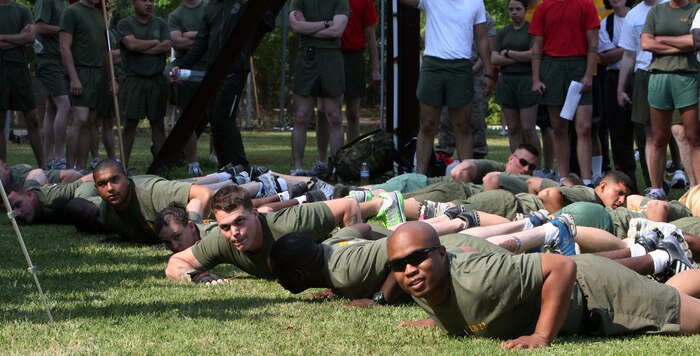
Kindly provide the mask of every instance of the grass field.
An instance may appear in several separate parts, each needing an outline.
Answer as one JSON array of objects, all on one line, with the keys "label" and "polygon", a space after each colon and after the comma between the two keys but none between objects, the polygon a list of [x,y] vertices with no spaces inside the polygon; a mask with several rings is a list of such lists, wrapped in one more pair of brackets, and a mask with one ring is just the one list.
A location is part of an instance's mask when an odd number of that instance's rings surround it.
[{"label": "grass field", "polygon": [[[100,236],[82,235],[69,226],[41,225],[20,227],[56,320],[55,326],[49,324],[24,259],[7,218],[0,218],[0,250],[4,256],[0,261],[0,354],[224,354],[247,355],[308,354],[405,354],[410,355],[511,353],[500,349],[498,340],[449,337],[435,329],[420,330],[397,327],[398,322],[424,318],[424,312],[412,305],[360,309],[343,307],[344,300],[310,301],[304,298],[309,294],[291,295],[273,282],[254,279],[231,267],[217,268],[216,273],[233,276],[229,285],[211,287],[167,281],[162,274],[169,252],[151,247],[99,243]],[[552,347],[538,353],[599,355],[608,354],[695,354],[700,344],[700,336],[683,337],[645,336],[607,339],[571,337],[557,339]],[[284,172],[291,168],[290,132],[252,132],[243,134],[250,161]],[[150,162],[147,137],[138,137],[132,164],[141,175]],[[11,144],[8,148],[10,164],[34,161],[28,146]],[[505,158],[507,141],[494,135],[489,140],[494,159]],[[199,155],[206,171],[214,170],[214,163],[208,163],[208,140],[202,139],[199,145]],[[170,178],[185,177],[186,168],[180,167],[170,172]],[[310,166],[316,153],[307,149],[306,160]],[[311,135],[306,148],[315,146]]]}]

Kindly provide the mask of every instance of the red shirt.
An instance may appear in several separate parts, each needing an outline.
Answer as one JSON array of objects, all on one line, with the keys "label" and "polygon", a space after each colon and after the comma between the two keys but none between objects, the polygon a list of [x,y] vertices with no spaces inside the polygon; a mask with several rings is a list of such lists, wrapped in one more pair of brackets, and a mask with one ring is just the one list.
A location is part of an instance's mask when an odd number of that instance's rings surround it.
[{"label": "red shirt", "polygon": [[366,47],[365,28],[376,24],[378,19],[374,1],[370,0],[349,0],[350,14],[347,25],[344,31],[341,41],[341,51],[343,52],[364,50]]},{"label": "red shirt", "polygon": [[529,33],[535,36],[542,36],[544,41],[544,55],[558,57],[583,57],[587,56],[588,46],[585,31],[600,27],[596,6],[589,0],[546,0],[536,8],[529,30]]}]

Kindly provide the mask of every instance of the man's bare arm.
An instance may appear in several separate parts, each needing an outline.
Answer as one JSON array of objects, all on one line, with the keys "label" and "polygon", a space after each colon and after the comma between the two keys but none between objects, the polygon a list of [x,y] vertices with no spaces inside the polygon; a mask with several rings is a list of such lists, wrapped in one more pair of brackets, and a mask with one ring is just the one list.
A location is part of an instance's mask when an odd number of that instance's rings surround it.
[{"label": "man's bare arm", "polygon": [[477,172],[477,168],[474,160],[465,160],[456,165],[450,172],[451,177],[457,182],[463,183],[464,182],[472,182],[476,177]]},{"label": "man's bare arm", "polygon": [[17,46],[22,46],[28,44],[33,43],[36,35],[35,30],[35,26],[32,24],[27,24],[22,31],[16,34],[4,34],[0,35],[0,41],[7,42]]},{"label": "man's bare arm", "polygon": [[133,34],[130,34],[123,37],[121,41],[125,48],[130,51],[135,52],[144,52],[158,45],[161,41],[157,39],[144,40],[135,38]]},{"label": "man's bare arm", "polygon": [[189,202],[194,199],[198,199],[201,203],[203,205],[203,209],[202,218],[208,217],[210,212],[210,203],[209,205],[210,200],[213,195],[213,191],[207,187],[193,184],[190,188],[188,199]]},{"label": "man's bare arm", "polygon": [[40,20],[36,22],[35,26],[36,34],[47,37],[57,36],[60,30],[60,26],[52,25],[48,24],[42,20]]},{"label": "man's bare arm", "polygon": [[329,27],[316,32],[310,35],[317,38],[326,39],[334,39],[342,37],[344,31],[348,20],[348,15],[335,15]]},{"label": "man's bare arm", "polygon": [[73,35],[62,30],[59,34],[59,41],[60,51],[63,63],[70,82],[70,93],[79,97],[82,93],[82,84],[75,69],[74,60],[71,49],[73,39]]},{"label": "man's bare arm", "polygon": [[543,36],[534,36],[532,45],[531,49],[531,53],[532,83],[532,90],[533,94],[539,96],[543,95],[546,90],[546,86],[541,80],[541,67],[543,52]]},{"label": "man's bare arm", "polygon": [[168,39],[169,40],[164,40],[160,41],[157,45],[141,53],[148,54],[153,54],[158,55],[168,53],[170,52],[172,44],[172,41]]},{"label": "man's bare arm", "polygon": [[679,49],[667,44],[663,43],[659,41],[652,35],[644,32],[641,36],[641,41],[640,43],[643,50],[651,52],[655,54],[660,54],[665,55],[682,53]]},{"label": "man's bare arm", "polygon": [[359,205],[357,202],[351,199],[335,199],[333,200],[323,201],[330,209],[335,219],[336,225],[343,227],[352,226],[361,222],[362,222]]},{"label": "man's bare arm", "polygon": [[381,80],[381,76],[380,69],[376,36],[375,27],[374,25],[365,28],[365,36],[367,43],[367,47],[370,59],[371,66],[371,70],[370,77],[373,83],[379,83]]},{"label": "man's bare arm", "polygon": [[544,281],[542,286],[540,314],[533,334],[504,342],[503,347],[511,349],[530,349],[547,346],[555,339],[564,323],[568,311],[576,273],[576,263],[567,257],[554,254],[540,254]]},{"label": "man's bare arm", "polygon": [[171,31],[170,34],[172,43],[172,47],[176,50],[182,51],[186,51],[190,49],[194,42],[194,38],[190,38],[180,31]]},{"label": "man's bare arm", "polygon": [[622,59],[620,65],[620,69],[617,90],[617,98],[618,104],[622,107],[626,107],[632,103],[631,99],[626,92],[625,89],[627,85],[628,78],[630,78],[633,72],[634,67],[636,62],[636,52],[634,51],[625,50],[623,54]]}]

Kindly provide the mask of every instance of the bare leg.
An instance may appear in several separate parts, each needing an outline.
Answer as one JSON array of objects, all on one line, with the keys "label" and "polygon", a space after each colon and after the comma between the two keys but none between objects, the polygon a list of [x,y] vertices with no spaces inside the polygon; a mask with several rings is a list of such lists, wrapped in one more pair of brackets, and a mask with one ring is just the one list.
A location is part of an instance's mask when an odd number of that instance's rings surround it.
[{"label": "bare leg", "polygon": [[303,169],[303,160],[306,143],[306,137],[308,122],[311,114],[313,99],[312,97],[306,96],[295,95],[294,98],[296,106],[295,118],[292,135],[292,149],[294,165],[294,169]]},{"label": "bare leg", "polygon": [[23,111],[23,115],[25,119],[28,131],[29,141],[33,151],[39,167],[44,167],[46,164],[46,160],[44,154],[44,149],[41,134],[41,130],[38,119],[36,109],[31,109],[33,110]]},{"label": "bare leg", "polygon": [[272,212],[280,210],[285,208],[299,205],[298,201],[295,199],[291,199],[285,201],[270,203],[263,205],[257,209],[262,209],[266,211]]},{"label": "bare leg", "polygon": [[[671,130],[674,139],[675,139],[678,150],[678,154],[680,158],[681,165],[686,169],[686,174],[692,187],[697,184],[696,178],[694,172],[692,168],[691,148],[686,137],[685,127],[681,124],[679,125],[672,125]],[[673,149],[671,152],[673,156]],[[680,167],[676,168],[680,170]]]},{"label": "bare leg", "polygon": [[[438,126],[441,109],[441,107],[434,107],[420,102],[420,126],[417,139],[416,152],[417,165],[416,170],[417,173],[426,174],[428,171],[428,167],[433,149],[434,141]],[[471,135],[469,135],[469,142],[471,142]]]},{"label": "bare leg", "polygon": [[[476,237],[485,238],[498,235],[510,234],[523,232],[526,222],[524,219],[519,221],[515,221],[498,224],[491,225],[487,226],[483,226],[470,228],[462,232]],[[490,214],[479,212],[480,219],[484,214],[491,215],[493,214]]]},{"label": "bare leg", "polygon": [[665,170],[666,148],[669,142],[671,134],[671,126],[673,110],[659,110],[651,107],[651,140],[647,140],[647,146],[650,146],[648,152],[647,159],[651,183],[651,188],[662,188],[663,180],[663,175]]},{"label": "bare leg", "polygon": [[520,115],[520,110],[502,107],[501,109],[503,114],[502,116],[505,120],[507,124],[508,130],[508,134],[510,150],[512,152],[521,144],[523,143],[523,136],[521,120]]},{"label": "bare leg", "polygon": [[700,269],[695,269],[691,270],[688,270],[678,274],[670,278],[666,283],[666,284],[676,288],[679,292],[684,293],[691,296],[695,298],[700,298],[700,283],[697,282],[700,281]]},{"label": "bare leg", "polygon": [[[567,177],[570,172],[569,162],[570,154],[570,143],[568,129],[569,125],[569,121],[559,117],[561,110],[561,106],[548,106],[548,110],[553,131],[554,139],[554,144],[556,148],[554,153],[560,177]],[[589,141],[585,141],[587,144]]]},{"label": "bare leg", "polygon": [[691,153],[691,159],[692,163],[690,167],[686,167],[687,171],[693,171],[692,178],[690,173],[687,172],[692,186],[698,183],[696,178],[700,177],[700,123],[698,123],[698,105],[694,105],[686,108],[680,109],[681,115],[685,129],[686,136]]},{"label": "bare leg", "polygon": [[586,253],[608,251],[627,248],[626,243],[608,232],[600,229],[589,227],[577,226],[577,233],[573,240],[578,243],[582,253]]},{"label": "bare leg", "polygon": [[101,133],[102,131],[102,141],[108,158],[112,160],[116,160],[117,158],[115,149],[114,128],[114,116],[107,118],[103,118],[100,120],[98,120],[102,122]]},{"label": "bare leg", "polygon": [[[592,179],[591,149],[590,144],[592,141],[591,125],[592,119],[592,105],[582,105],[577,108],[575,126],[577,137],[577,155],[582,179]],[[599,140],[597,145],[600,145]]]},{"label": "bare leg", "polygon": [[42,127],[45,152],[46,158],[50,160],[54,159],[56,155],[55,151],[54,136],[54,132],[53,127],[57,109],[51,97],[47,96],[45,103],[45,114]]},{"label": "bare leg", "polygon": [[473,142],[471,126],[471,103],[458,108],[451,108],[449,109],[455,133],[456,146],[458,157],[462,160],[473,158]]},{"label": "bare leg", "polygon": [[164,118],[159,118],[154,120],[148,120],[151,128],[151,133],[154,149],[155,155],[159,152],[163,145],[165,141],[165,137]]},{"label": "bare leg", "polygon": [[645,275],[650,275],[654,273],[654,263],[652,257],[648,255],[630,258],[614,259],[614,261],[619,263],[628,268],[640,274]]},{"label": "bare leg", "polygon": [[[342,102],[342,95],[337,97],[327,98],[321,98],[325,111],[328,128],[330,148],[331,154],[335,154],[344,144],[344,136],[341,111],[340,106]],[[327,157],[322,155],[319,151],[319,160],[323,162],[327,161]]]},{"label": "bare leg", "polygon": [[320,97],[317,101],[316,116],[316,130],[317,148],[319,160],[323,162],[327,162],[327,153],[329,141],[329,132],[328,121],[323,101]]},{"label": "bare leg", "polygon": [[[520,109],[521,133],[523,143],[528,143],[534,146],[540,152],[540,156],[542,156],[542,149],[539,137],[536,130],[537,113],[538,109],[538,105],[534,105],[528,108]],[[515,150],[514,149],[511,144],[511,151]]]},{"label": "bare leg", "polygon": [[67,159],[69,168],[75,167],[80,170],[85,168],[87,153],[89,149],[89,140],[84,139],[89,136],[90,115],[95,111],[87,107],[78,106],[72,108],[73,116],[72,126],[67,134],[67,141],[71,143],[68,147],[68,155]]},{"label": "bare leg", "polygon": [[197,161],[197,138],[196,134],[193,133],[191,137],[189,138],[185,144],[184,149],[186,159],[188,163],[198,162]]},{"label": "bare leg", "polygon": [[0,110],[0,159],[5,162],[7,162],[7,158],[6,137],[5,138],[6,133],[7,117],[9,111],[5,110]]},{"label": "bare leg", "polygon": [[346,98],[346,112],[347,128],[346,141],[350,141],[358,137],[360,133],[360,115],[359,117],[360,109],[360,97],[355,97],[351,98]]},{"label": "bare leg", "polygon": [[123,162],[126,167],[129,167],[130,156],[134,141],[135,137],[136,130],[139,120],[135,119],[126,119],[124,125],[122,138],[124,147],[124,153]]},{"label": "bare leg", "polygon": [[542,136],[543,158],[543,168],[548,169],[552,169],[554,157],[553,155],[554,151],[554,134],[552,128],[547,128],[541,131]]}]

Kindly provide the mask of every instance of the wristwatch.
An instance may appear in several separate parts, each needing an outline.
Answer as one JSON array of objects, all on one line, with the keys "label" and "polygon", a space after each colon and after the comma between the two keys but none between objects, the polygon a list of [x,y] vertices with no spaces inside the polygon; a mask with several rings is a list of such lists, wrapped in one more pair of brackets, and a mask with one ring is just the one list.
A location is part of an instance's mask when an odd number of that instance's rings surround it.
[{"label": "wristwatch", "polygon": [[388,302],[385,298],[384,294],[380,291],[378,291],[373,295],[372,299],[376,304],[380,305],[384,305],[388,304]]},{"label": "wristwatch", "polygon": [[324,20],[326,21],[323,21],[323,24],[325,28],[329,28],[330,26],[330,22],[328,20]]}]

